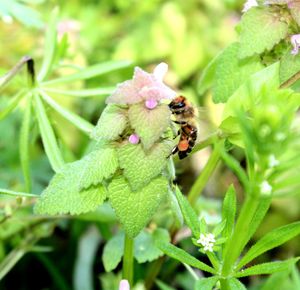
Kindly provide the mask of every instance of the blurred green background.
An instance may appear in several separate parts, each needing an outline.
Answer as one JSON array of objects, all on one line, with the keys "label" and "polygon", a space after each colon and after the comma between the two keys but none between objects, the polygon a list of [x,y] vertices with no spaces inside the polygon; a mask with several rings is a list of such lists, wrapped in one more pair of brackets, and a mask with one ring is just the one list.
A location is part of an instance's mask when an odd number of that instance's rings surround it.
[{"label": "blurred green background", "polygon": [[[88,0],[51,1],[35,0],[0,0],[0,74],[6,73],[24,55],[32,56],[39,67],[43,54],[44,38],[46,26],[53,8],[59,6],[61,18],[58,28],[59,36],[67,35],[67,48],[60,51],[65,67],[64,72],[72,71],[72,66],[87,66],[110,60],[127,59],[146,70],[151,71],[155,65],[163,61],[169,64],[169,70],[166,81],[173,88],[187,95],[199,105],[206,106],[215,119],[218,115],[217,108],[210,106],[210,95],[202,96],[197,93],[197,83],[204,68],[213,57],[237,38],[235,28],[240,18],[243,1],[227,0],[177,0],[171,1],[153,0],[149,1],[127,0],[102,1]],[[96,213],[72,219],[68,218],[56,221],[58,226],[53,229],[53,223],[43,224],[43,217],[33,217],[30,202],[26,201],[20,205],[16,199],[0,197],[0,262],[11,251],[17,249],[23,242],[36,243],[35,239],[43,238],[39,244],[45,246],[27,254],[0,283],[0,290],[71,289],[88,290],[93,281],[95,289],[113,289],[120,275],[111,273],[105,274],[101,260],[101,255],[105,240],[109,239],[117,229],[111,209],[104,207]],[[19,109],[0,123],[0,187],[14,190],[25,191],[19,159],[18,137],[22,113]],[[72,161],[81,157],[88,148],[89,139],[61,117],[55,116],[54,126],[65,160]],[[53,174],[42,147],[37,128],[32,127],[31,168],[33,179],[33,193],[40,193],[47,185]],[[212,219],[218,216],[220,208],[220,202],[217,198],[222,196],[228,184],[238,182],[232,173],[221,166],[211,180],[205,196],[199,204]],[[274,227],[299,218],[300,209],[298,197],[290,197],[276,201],[257,235]],[[96,97],[81,99],[57,96],[57,101],[95,125],[104,107],[105,97]],[[177,165],[178,173],[178,182],[187,190],[205,161],[208,153],[202,152]],[[113,86],[132,77],[133,66],[85,82],[75,83],[73,88],[89,88]],[[160,277],[166,280],[175,281],[177,289],[191,289],[191,279],[184,268],[180,267],[175,270],[177,278],[171,270]],[[22,86],[26,77],[24,73],[0,94],[0,109],[5,107],[11,95]],[[295,251],[298,241],[292,241],[270,255],[268,259],[284,257],[287,250]],[[137,276],[143,279],[148,265],[136,265]],[[161,213],[161,219],[165,219],[167,214]],[[168,269],[173,269],[172,262]]]}]

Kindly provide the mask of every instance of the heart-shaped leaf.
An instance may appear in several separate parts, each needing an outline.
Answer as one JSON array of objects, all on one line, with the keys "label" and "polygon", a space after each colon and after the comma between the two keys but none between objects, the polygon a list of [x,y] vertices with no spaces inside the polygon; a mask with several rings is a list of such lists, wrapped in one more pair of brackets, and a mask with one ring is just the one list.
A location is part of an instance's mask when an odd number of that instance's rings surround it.
[{"label": "heart-shaped leaf", "polygon": [[101,149],[93,151],[86,156],[81,160],[82,165],[81,168],[81,172],[79,182],[79,190],[90,187],[92,185],[96,185],[100,183],[105,179],[110,178],[118,168],[118,162],[116,149],[112,148],[101,148]]},{"label": "heart-shaped leaf", "polygon": [[118,150],[118,155],[120,167],[124,170],[124,175],[128,180],[131,186],[132,190],[136,190],[145,185],[149,183],[149,181],[160,174],[166,165],[167,161],[167,156],[170,154],[173,144],[164,142],[164,143],[157,144],[152,147],[151,150],[145,153],[141,145],[131,144],[129,143],[121,146]]},{"label": "heart-shaped leaf", "polygon": [[145,149],[149,149],[162,135],[166,130],[170,124],[170,110],[166,104],[162,104],[151,110],[145,107],[144,103],[139,103],[131,106],[128,112],[129,120],[132,127],[139,136],[143,145],[144,145]]},{"label": "heart-shaped leaf", "polygon": [[92,138],[99,141],[105,140],[109,141],[113,140],[118,139],[125,129],[127,125],[126,109],[120,106],[114,105],[108,105],[104,110],[101,115],[99,120],[96,126],[92,132],[91,135]]},{"label": "heart-shaped leaf", "polygon": [[108,187],[109,192],[108,196],[112,206],[115,211],[117,216],[124,228],[127,235],[133,238],[145,227],[157,209],[167,193],[168,187],[168,182],[164,177],[159,177],[153,180],[146,186],[142,188],[137,192],[132,192],[130,186],[123,177],[117,177],[111,182]]},{"label": "heart-shaped leaf", "polygon": [[92,186],[87,189],[80,191],[79,188],[79,183],[82,164],[80,160],[72,163],[66,164],[64,168],[54,176],[49,185],[44,191],[38,200],[35,206],[35,212],[41,214],[48,214],[52,215],[61,214],[80,214],[95,210],[98,206],[102,204],[106,197],[106,189],[101,185],[94,187]]}]

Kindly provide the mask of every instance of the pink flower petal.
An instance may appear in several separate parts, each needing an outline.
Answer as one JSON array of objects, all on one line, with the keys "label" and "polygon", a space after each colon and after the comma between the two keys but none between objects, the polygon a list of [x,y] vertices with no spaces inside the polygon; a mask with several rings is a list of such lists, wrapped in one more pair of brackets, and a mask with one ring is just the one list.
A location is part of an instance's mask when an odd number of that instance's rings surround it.
[{"label": "pink flower petal", "polygon": [[131,144],[138,144],[139,142],[139,136],[136,134],[132,134],[128,137],[130,138],[128,139]]},{"label": "pink flower petal", "polygon": [[293,47],[293,50],[291,52],[292,55],[297,55],[299,53],[300,45],[300,34],[296,34],[291,36],[291,40],[290,40]]},{"label": "pink flower petal", "polygon": [[158,80],[162,82],[168,70],[168,65],[165,63],[163,62],[161,63],[155,67],[154,72],[153,70],[153,74],[156,78]]},{"label": "pink flower petal", "polygon": [[130,290],[130,286],[128,280],[123,279],[122,281],[121,279],[119,286],[119,290]]},{"label": "pink flower petal", "polygon": [[133,79],[124,82],[118,85],[117,89],[115,91],[111,96],[107,98],[106,103],[125,104],[132,104],[141,102],[149,99],[153,99],[157,101],[164,99],[171,99],[176,96],[176,92],[167,86],[161,81],[163,77],[167,71],[167,64],[162,63],[156,67],[153,74],[148,73],[144,71],[140,68],[136,67],[134,71]]},{"label": "pink flower petal", "polygon": [[146,99],[145,106],[149,109],[154,109],[158,104],[158,102],[154,99],[148,99],[147,101]]}]

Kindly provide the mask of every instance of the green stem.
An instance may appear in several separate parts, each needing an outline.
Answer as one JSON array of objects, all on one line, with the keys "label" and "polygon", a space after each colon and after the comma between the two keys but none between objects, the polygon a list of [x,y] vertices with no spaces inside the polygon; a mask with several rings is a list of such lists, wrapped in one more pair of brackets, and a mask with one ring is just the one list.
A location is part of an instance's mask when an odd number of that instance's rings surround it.
[{"label": "green stem", "polygon": [[9,81],[15,77],[25,64],[27,64],[27,69],[29,77],[30,75],[30,80],[31,84],[29,85],[33,85],[35,81],[34,62],[32,58],[28,56],[24,56],[10,71],[0,78],[0,90],[2,90],[9,82]]},{"label": "green stem", "polygon": [[196,201],[198,197],[202,192],[216,167],[220,158],[221,153],[222,143],[216,143],[213,151],[209,159],[201,173],[198,177],[196,181],[193,185],[188,195],[188,199],[191,205],[194,206]]},{"label": "green stem", "polygon": [[224,262],[222,270],[222,277],[226,277],[231,274],[235,263],[242,251],[245,245],[245,241],[247,242],[249,230],[250,230],[251,222],[256,212],[260,202],[259,196],[255,196],[249,194],[241,210],[235,229],[231,238],[224,252]]},{"label": "green stem", "polygon": [[230,286],[228,284],[228,280],[226,279],[220,279],[221,289],[222,290],[230,290]]},{"label": "green stem", "polygon": [[128,281],[131,287],[133,286],[133,255],[134,239],[130,238],[126,233],[125,237],[124,246],[123,268],[123,274],[122,272],[123,279],[129,280]]}]

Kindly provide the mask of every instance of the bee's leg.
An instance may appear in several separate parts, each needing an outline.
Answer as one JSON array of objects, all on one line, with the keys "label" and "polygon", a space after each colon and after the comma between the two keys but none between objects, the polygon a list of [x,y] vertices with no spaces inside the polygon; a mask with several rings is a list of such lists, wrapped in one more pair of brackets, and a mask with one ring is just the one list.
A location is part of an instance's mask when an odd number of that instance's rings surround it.
[{"label": "bee's leg", "polygon": [[185,159],[183,158],[187,157],[187,151],[179,151],[178,155],[179,157],[179,159]]},{"label": "bee's leg", "polygon": [[175,139],[180,135],[181,131],[179,129],[177,133],[178,134],[174,134],[175,136],[174,135],[173,140]]},{"label": "bee's leg", "polygon": [[186,125],[188,123],[185,121],[178,121],[177,120],[173,121],[174,123],[182,125]]},{"label": "bee's leg", "polygon": [[171,153],[166,157],[168,158],[172,155],[176,154],[178,151],[178,146],[177,145],[172,149]]}]

